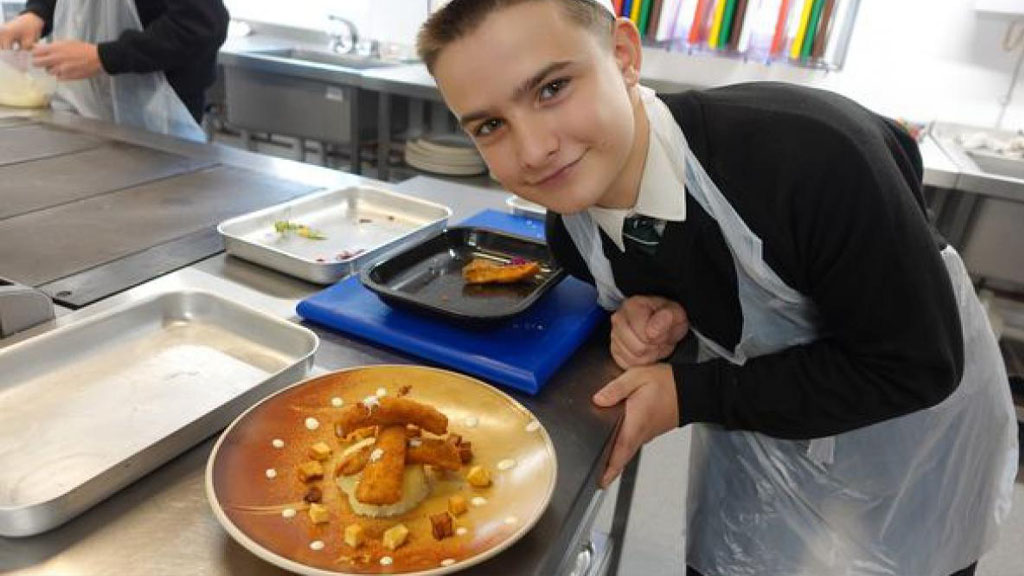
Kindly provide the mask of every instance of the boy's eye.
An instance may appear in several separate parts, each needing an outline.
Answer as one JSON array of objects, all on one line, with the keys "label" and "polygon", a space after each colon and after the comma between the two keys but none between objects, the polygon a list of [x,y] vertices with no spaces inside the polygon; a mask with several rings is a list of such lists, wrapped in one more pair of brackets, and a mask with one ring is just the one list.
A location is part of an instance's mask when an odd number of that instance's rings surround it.
[{"label": "boy's eye", "polygon": [[490,134],[501,127],[502,121],[498,119],[489,119],[482,122],[474,131],[475,136],[485,136]]},{"label": "boy's eye", "polygon": [[543,86],[540,91],[539,94],[541,100],[547,100],[555,96],[569,84],[569,79],[562,78],[551,82]]}]

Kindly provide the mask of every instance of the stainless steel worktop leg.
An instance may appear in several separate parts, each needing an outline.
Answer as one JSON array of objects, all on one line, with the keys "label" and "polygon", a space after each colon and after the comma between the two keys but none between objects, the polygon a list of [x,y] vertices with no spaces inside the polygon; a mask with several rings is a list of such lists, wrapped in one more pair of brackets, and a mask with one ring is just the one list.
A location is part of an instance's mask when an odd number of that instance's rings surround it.
[{"label": "stainless steel worktop leg", "polygon": [[358,87],[348,87],[349,103],[350,151],[351,161],[350,172],[357,175],[361,175],[361,158],[360,154],[361,146],[361,140],[360,91]]},{"label": "stainless steel worktop leg", "polygon": [[378,97],[378,149],[377,160],[378,172],[377,179],[387,183],[389,175],[389,159],[391,144],[391,128],[390,124],[391,110],[391,98],[389,93],[381,91]]},{"label": "stainless steel worktop leg", "polygon": [[642,451],[641,449],[623,471],[619,481],[619,486],[614,509],[610,534],[612,545],[611,556],[608,562],[607,574],[611,576],[617,575],[620,561],[625,541],[625,535],[629,518]]}]

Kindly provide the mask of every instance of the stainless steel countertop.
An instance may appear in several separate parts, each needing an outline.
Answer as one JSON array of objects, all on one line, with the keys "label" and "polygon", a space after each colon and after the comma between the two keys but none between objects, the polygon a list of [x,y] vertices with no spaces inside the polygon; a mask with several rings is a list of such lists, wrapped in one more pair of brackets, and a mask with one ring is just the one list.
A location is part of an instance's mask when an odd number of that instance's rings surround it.
[{"label": "stainless steel countertop", "polygon": [[[295,47],[325,47],[324,34],[258,24],[250,36],[229,39],[221,49],[219,59],[221,65],[240,66],[263,72],[320,81],[330,84],[350,86],[381,93],[438,102],[444,102],[434,80],[422,63],[416,63],[361,70],[343,70],[321,65],[252,58],[245,56],[247,52]],[[926,136],[920,144],[924,168],[924,184],[942,188],[954,188],[960,179],[960,170],[933,140]],[[660,92],[676,92],[699,87],[648,76],[641,72],[641,79],[644,84]],[[979,175],[969,175],[966,183],[976,188],[985,185],[978,182]]]},{"label": "stainless steel countertop", "polygon": [[[51,574],[276,574],[281,572],[238,545],[220,527],[209,510],[204,491],[204,466],[214,443],[209,439],[63,526],[42,535],[20,539],[0,539],[0,572],[19,576]],[[595,409],[589,399],[592,392],[618,372],[608,355],[606,330],[599,330],[536,398],[511,393],[540,419],[551,434],[559,459],[559,478],[551,505],[534,529],[514,547],[465,574],[554,574],[568,554],[575,558],[575,537],[592,502],[601,495],[595,484],[619,411]],[[55,320],[3,341],[3,347],[160,291],[190,288],[209,290],[280,317],[298,321],[294,311],[296,302],[320,289],[316,286],[221,254],[78,310],[61,312]],[[348,174],[211,145],[191,143],[52,112],[40,112],[36,119],[185,155],[215,159],[223,163],[320,186],[343,186],[366,181]],[[310,325],[322,337],[316,359],[316,372],[367,364],[418,362],[413,358]],[[419,177],[396,188],[452,206],[454,222],[485,208],[504,209],[505,193],[468,187]],[[0,117],[12,111],[0,108]]]},{"label": "stainless steel countertop", "polygon": [[[358,70],[343,69],[314,63],[296,62],[289,63],[279,59],[251,58],[246,55],[252,52],[283,49],[293,47],[326,49],[327,42],[324,34],[314,31],[305,31],[265,24],[253,24],[253,33],[247,36],[228,39],[220,50],[218,61],[222,65],[246,67],[258,71],[320,81],[330,84],[354,86],[368,90],[438,102],[443,101],[435,82],[422,63],[400,63],[391,66]],[[693,86],[648,76],[642,73],[641,77],[645,84],[660,91],[682,91]]]}]

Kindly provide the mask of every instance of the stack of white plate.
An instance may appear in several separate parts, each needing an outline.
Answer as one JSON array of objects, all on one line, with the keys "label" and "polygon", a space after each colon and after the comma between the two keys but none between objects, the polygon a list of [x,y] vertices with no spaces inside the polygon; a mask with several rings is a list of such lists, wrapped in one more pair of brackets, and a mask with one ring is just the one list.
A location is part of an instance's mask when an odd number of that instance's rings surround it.
[{"label": "stack of white plate", "polygon": [[448,175],[474,175],[481,174],[487,171],[487,166],[471,141],[466,136],[459,134],[445,134],[443,135],[432,135],[407,142],[404,157],[407,164],[415,168],[432,173]]}]

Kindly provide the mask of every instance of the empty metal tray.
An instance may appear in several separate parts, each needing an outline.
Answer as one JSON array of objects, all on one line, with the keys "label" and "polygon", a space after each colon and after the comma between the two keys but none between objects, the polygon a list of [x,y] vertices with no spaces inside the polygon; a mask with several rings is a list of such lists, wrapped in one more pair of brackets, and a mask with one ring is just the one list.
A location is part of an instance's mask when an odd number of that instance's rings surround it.
[{"label": "empty metal tray", "polygon": [[253,402],[306,376],[319,342],[317,336],[307,329],[206,292],[178,291],[158,294],[67,325],[0,350],[0,511],[0,536],[26,536],[48,530],[68,520],[222,428]]},{"label": "empty metal tray", "polygon": [[[346,189],[321,192],[225,221],[218,226],[228,253],[264,266],[319,284],[331,284],[360,269],[367,263],[398,247],[423,239],[443,229],[451,212],[448,207],[378,188],[352,187]],[[275,229],[276,222],[287,222],[308,227],[324,236],[321,240],[305,238],[294,232],[282,233]]]},{"label": "empty metal tray", "polygon": [[[509,318],[525,310],[564,277],[565,272],[554,260],[546,244],[540,241],[491,229],[468,227],[453,227],[415,246],[386,258],[363,270],[360,281],[389,304],[420,310],[478,325]],[[463,279],[462,268],[475,258],[482,258],[505,264],[517,258],[539,262],[541,273],[528,280],[511,284],[469,285]]]}]

